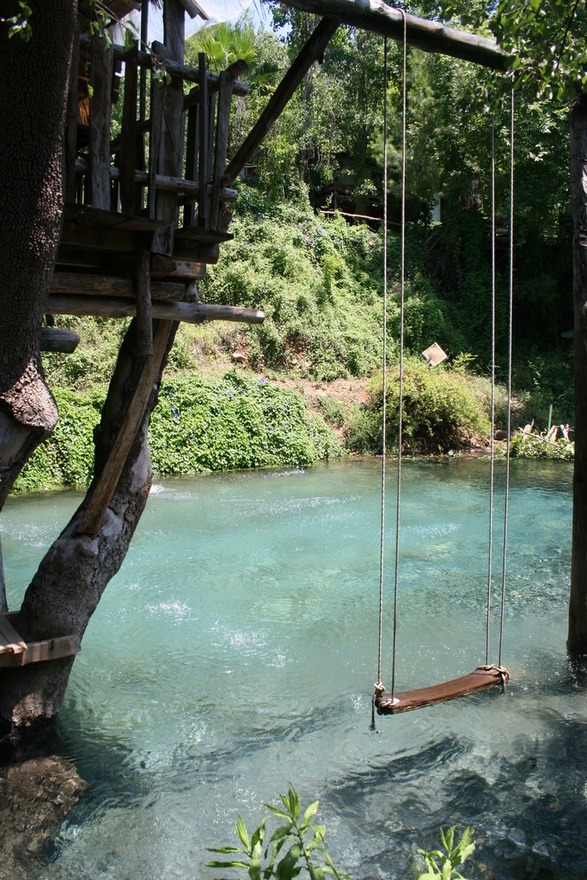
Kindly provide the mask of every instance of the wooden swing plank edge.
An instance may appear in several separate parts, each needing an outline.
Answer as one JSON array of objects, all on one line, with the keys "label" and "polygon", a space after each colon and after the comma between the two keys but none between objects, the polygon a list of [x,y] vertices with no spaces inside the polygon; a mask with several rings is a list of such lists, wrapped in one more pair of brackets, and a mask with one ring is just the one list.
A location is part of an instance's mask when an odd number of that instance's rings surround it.
[{"label": "wooden swing plank edge", "polygon": [[397,693],[393,696],[385,691],[375,696],[375,707],[379,715],[396,714],[448,701],[499,685],[504,687],[510,676],[504,667],[489,666],[485,667],[481,666],[470,673],[445,682],[411,691]]}]

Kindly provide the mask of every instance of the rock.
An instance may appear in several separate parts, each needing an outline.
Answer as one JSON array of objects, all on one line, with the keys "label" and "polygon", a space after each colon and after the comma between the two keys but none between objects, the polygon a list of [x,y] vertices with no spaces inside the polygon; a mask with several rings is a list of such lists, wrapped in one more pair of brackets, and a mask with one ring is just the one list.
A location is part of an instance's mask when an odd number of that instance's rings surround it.
[{"label": "rock", "polygon": [[45,859],[50,854],[62,822],[72,808],[79,800],[85,788],[85,784],[79,776],[72,762],[58,756],[33,758],[0,768],[0,827],[2,831],[0,842],[0,864],[2,868],[2,877],[9,877],[13,880],[27,880],[35,863]]}]

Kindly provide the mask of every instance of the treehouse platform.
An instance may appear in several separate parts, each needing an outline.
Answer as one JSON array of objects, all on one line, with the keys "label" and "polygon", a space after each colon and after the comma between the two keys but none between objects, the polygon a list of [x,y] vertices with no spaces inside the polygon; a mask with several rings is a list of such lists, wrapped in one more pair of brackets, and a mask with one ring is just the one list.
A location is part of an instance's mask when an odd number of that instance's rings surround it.
[{"label": "treehouse platform", "polygon": [[[197,69],[184,64],[185,16],[206,18],[205,9],[193,0],[164,0],[163,9],[164,41],[147,45],[152,4],[138,0],[113,0],[102,4],[81,2],[69,90],[65,144],[66,165],[64,223],[47,310],[50,314],[94,315],[104,317],[137,316],[144,354],[152,353],[152,318],[189,321],[228,320],[259,324],[265,316],[258,310],[200,305],[195,282],[204,276],[207,264],[217,262],[220,245],[233,237],[228,231],[236,190],[225,183],[231,109],[235,99],[245,97],[249,88],[237,78],[247,67],[240,61],[218,75],[208,71],[205,54],[199,54]],[[47,331],[42,346],[46,350],[61,350],[55,333]],[[129,24],[130,12],[136,18]]]}]

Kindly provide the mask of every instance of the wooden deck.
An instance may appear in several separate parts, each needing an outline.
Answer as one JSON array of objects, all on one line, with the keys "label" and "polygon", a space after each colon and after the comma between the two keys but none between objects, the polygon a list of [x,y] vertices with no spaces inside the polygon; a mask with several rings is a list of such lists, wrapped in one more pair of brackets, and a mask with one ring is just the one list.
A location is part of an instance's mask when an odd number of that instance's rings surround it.
[{"label": "wooden deck", "polygon": [[33,663],[73,656],[80,651],[80,639],[76,636],[67,636],[26,643],[18,632],[14,625],[18,623],[18,613],[11,614],[0,614],[0,667],[19,667]]},{"label": "wooden deck", "polygon": [[406,692],[397,693],[393,696],[385,691],[375,697],[375,706],[379,715],[396,714],[448,701],[499,685],[503,688],[509,679],[508,671],[501,667],[491,666],[480,666],[472,672],[454,679],[431,686]]}]

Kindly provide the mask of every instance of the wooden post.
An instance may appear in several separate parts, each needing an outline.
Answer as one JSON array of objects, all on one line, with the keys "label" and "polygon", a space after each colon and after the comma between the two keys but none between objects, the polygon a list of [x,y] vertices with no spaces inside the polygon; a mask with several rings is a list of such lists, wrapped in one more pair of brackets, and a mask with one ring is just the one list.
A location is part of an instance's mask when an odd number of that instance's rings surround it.
[{"label": "wooden post", "polygon": [[570,117],[571,175],[571,188],[573,223],[574,325],[575,438],[571,574],[571,586],[569,608],[569,623],[567,647],[570,655],[575,657],[587,655],[587,95],[583,94],[573,104]]},{"label": "wooden post", "polygon": [[79,24],[75,32],[70,70],[65,137],[65,158],[66,162],[65,181],[65,201],[71,203],[75,201],[76,185],[77,124],[79,81]]},{"label": "wooden post", "polygon": [[90,81],[93,91],[90,102],[90,119],[89,123],[90,135],[90,200],[93,208],[111,210],[110,191],[110,140],[111,98],[113,67],[113,49],[105,50],[99,36],[93,36],[90,43]]},{"label": "wooden post", "polygon": [[[164,86],[165,98],[162,121],[162,133],[158,161],[158,174],[180,177],[183,163],[184,107],[183,81],[175,76],[170,83]],[[164,0],[164,19],[165,45],[154,44],[154,51],[163,58],[179,62],[183,62],[185,47],[184,27],[185,11],[179,0]],[[162,191],[157,194],[155,217],[164,221],[166,225],[153,234],[152,252],[168,255],[173,254],[174,230],[177,220],[177,194]]]},{"label": "wooden post", "polygon": [[119,167],[121,208],[123,213],[134,214],[137,208],[135,174],[137,167],[138,126],[137,121],[138,65],[138,45],[136,41],[125,57],[124,99],[123,103],[122,126],[123,135],[120,146],[120,162]]},{"label": "wooden post", "polygon": [[209,228],[209,202],[208,188],[210,160],[209,153],[210,105],[208,93],[208,81],[206,65],[206,57],[204,53],[199,53],[199,60],[198,118],[198,135],[199,157],[198,173],[199,191],[197,224],[203,228]]},{"label": "wooden post", "polygon": [[139,247],[136,257],[135,266],[135,284],[137,331],[137,353],[141,356],[152,356],[153,350],[151,284],[150,265],[151,259],[150,249]]},{"label": "wooden post", "polygon": [[212,197],[211,204],[211,229],[218,229],[220,203],[220,192],[223,184],[229,136],[229,128],[233,78],[231,71],[227,70],[222,73],[220,77],[217,111],[216,139]]}]

